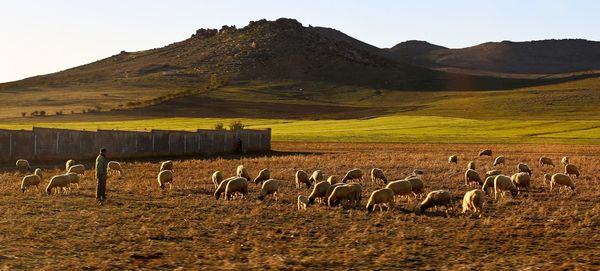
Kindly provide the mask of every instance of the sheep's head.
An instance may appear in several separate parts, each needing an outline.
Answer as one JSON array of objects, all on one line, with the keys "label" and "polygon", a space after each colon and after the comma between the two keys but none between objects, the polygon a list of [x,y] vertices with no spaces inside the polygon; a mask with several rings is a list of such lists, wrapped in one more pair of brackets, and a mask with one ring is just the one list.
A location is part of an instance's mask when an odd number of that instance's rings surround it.
[{"label": "sheep's head", "polygon": [[51,187],[47,187],[46,189],[46,193],[49,195],[51,195],[51,192],[52,188]]},{"label": "sheep's head", "polygon": [[369,205],[368,207],[367,205],[367,210],[369,214],[373,212],[374,208],[374,205]]},{"label": "sheep's head", "polygon": [[309,205],[314,204],[315,198],[313,197],[309,197],[308,200],[307,205]]},{"label": "sheep's head", "polygon": [[216,200],[218,200],[220,198],[221,194],[221,192],[220,191],[216,191],[214,194]]},{"label": "sheep's head", "polygon": [[513,198],[516,198],[518,194],[518,190],[516,189],[511,189],[511,194]]}]

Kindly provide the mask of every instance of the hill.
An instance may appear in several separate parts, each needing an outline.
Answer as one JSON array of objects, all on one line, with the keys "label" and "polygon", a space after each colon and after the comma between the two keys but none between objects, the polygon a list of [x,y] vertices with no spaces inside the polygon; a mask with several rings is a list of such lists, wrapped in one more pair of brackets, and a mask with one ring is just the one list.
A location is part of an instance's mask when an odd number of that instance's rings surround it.
[{"label": "hill", "polygon": [[403,42],[389,49],[399,60],[419,66],[430,68],[454,68],[503,73],[534,74],[570,73],[600,69],[600,42],[577,39],[565,39],[563,40],[547,40],[524,42],[514,42],[508,41],[484,43],[476,46],[459,49],[451,49],[421,41],[411,41]]}]

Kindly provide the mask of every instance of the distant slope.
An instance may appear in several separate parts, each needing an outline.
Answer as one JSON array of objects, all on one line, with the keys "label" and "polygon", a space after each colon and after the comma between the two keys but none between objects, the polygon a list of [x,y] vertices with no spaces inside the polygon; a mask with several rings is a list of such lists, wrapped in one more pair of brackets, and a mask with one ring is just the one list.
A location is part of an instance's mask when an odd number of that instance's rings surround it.
[{"label": "distant slope", "polygon": [[399,60],[423,67],[434,68],[442,68],[449,67],[482,71],[505,73],[539,74],[556,73],[568,73],[600,69],[600,42],[577,39],[566,39],[564,40],[546,40],[526,42],[512,42],[508,41],[498,42],[489,42],[471,47],[459,49],[451,49],[419,41],[409,41],[401,43],[389,49]]}]

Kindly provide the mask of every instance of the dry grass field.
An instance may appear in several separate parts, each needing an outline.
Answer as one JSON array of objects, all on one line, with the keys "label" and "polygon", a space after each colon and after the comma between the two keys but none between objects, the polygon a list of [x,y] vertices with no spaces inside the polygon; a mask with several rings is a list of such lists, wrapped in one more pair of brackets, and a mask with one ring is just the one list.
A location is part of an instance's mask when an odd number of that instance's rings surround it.
[{"label": "dry grass field", "polygon": [[[161,192],[156,181],[159,162],[125,162],[125,176],[109,178],[108,202],[103,206],[95,205],[93,171],[88,171],[80,189],[65,195],[45,195],[42,188],[22,193],[17,189],[22,176],[9,169],[0,175],[0,232],[0,269],[73,270],[178,269],[183,270],[322,270],[326,269],[369,270],[415,269],[426,270],[596,270],[600,268],[600,146],[538,145],[286,143],[274,143],[275,152],[267,156],[245,157],[230,156],[221,158],[175,161],[175,187],[170,191]],[[310,194],[304,187],[298,191],[293,183],[293,171],[322,169],[328,175],[342,175],[350,168],[359,167],[366,171],[374,167],[381,167],[390,179],[404,178],[416,168],[424,169],[426,190],[447,189],[460,198],[469,189],[464,186],[463,174],[470,159],[476,160],[480,175],[492,167],[492,157],[477,157],[478,150],[492,148],[495,155],[505,155],[508,160],[502,172],[514,174],[518,162],[527,162],[534,171],[533,189],[514,198],[488,199],[482,218],[461,214],[458,203],[447,215],[443,210],[427,211],[423,216],[413,212],[418,205],[414,198],[397,204],[392,211],[368,215],[364,207],[369,194],[379,186],[365,180],[362,205],[357,208],[311,206],[305,211],[296,211],[297,194]],[[245,164],[253,178],[261,168],[270,168],[272,177],[286,181],[277,201],[258,202],[257,197],[259,188],[251,183],[249,199],[232,201],[214,200],[210,174],[219,169],[227,176],[234,175],[237,164]],[[583,173],[576,181],[576,193],[566,189],[549,193],[541,181],[543,173],[562,171],[562,167],[540,169],[536,162],[541,155],[550,156],[557,165],[562,155],[568,155]],[[46,170],[43,185],[47,184],[49,176],[59,173],[60,165]],[[447,156],[459,154],[459,165],[447,164]]]}]

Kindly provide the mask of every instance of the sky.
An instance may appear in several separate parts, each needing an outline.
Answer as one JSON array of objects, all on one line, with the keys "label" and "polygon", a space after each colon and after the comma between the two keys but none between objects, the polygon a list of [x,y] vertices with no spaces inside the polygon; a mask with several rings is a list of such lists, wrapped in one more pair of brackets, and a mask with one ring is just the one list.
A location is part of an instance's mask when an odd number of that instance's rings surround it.
[{"label": "sky", "polygon": [[250,21],[264,18],[272,20],[283,17],[296,19],[305,25],[323,26],[337,29],[355,38],[379,47],[387,48],[406,40],[425,40],[432,43],[452,48],[468,47],[489,41],[523,41],[556,38],[581,38],[600,41],[600,1],[590,0],[493,0],[368,0],[301,0],[253,0],[249,1],[217,0],[210,1],[172,0],[51,0],[0,0],[0,82],[13,81],[32,76],[55,72],[94,61],[125,51],[136,51],[159,47],[188,38],[197,28],[219,28],[223,25],[245,26]]}]

